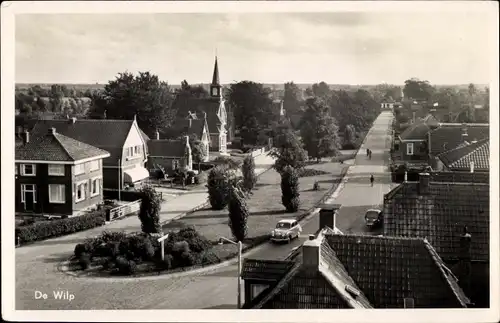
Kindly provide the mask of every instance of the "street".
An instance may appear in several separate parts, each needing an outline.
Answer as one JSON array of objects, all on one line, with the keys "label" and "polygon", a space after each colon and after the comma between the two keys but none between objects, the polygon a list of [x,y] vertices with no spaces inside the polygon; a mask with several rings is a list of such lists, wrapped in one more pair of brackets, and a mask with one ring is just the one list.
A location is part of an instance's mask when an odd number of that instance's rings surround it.
[{"label": "street", "polygon": [[[167,275],[136,278],[78,278],[61,273],[56,269],[61,258],[72,254],[74,246],[88,236],[108,228],[97,229],[46,241],[16,249],[16,309],[21,310],[64,309],[68,310],[99,309],[190,309],[213,308],[235,308],[237,287],[236,266],[232,265],[207,273],[190,273],[174,278]],[[383,194],[390,190],[390,178],[387,168],[389,146],[386,140],[392,116],[390,112],[383,112],[376,120],[357,156],[346,177],[346,182],[334,202],[342,204],[337,221],[337,227],[345,233],[356,232],[368,234],[363,222],[364,210],[382,203]],[[292,248],[301,244],[306,239],[307,234],[316,232],[319,225],[317,216],[313,216],[303,223],[303,233],[301,238],[294,241],[289,245],[274,245],[267,243],[243,256],[264,259],[284,259]],[[35,300],[34,295],[35,291],[50,292],[61,289],[66,290],[75,295],[75,299],[70,302],[62,300],[44,299]],[[369,147],[373,152],[372,160],[367,160],[365,151]],[[369,181],[370,173],[376,177],[375,184],[372,188]],[[129,230],[139,230],[138,221]],[[265,164],[264,160],[257,164]],[[191,193],[185,197],[190,198]]]}]

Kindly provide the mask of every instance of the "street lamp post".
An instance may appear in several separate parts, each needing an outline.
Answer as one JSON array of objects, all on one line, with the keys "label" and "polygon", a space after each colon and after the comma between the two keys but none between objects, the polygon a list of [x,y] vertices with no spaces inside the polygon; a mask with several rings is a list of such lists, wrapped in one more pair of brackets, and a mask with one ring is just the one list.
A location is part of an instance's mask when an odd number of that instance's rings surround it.
[{"label": "street lamp post", "polygon": [[241,241],[235,242],[231,240],[221,236],[220,235],[219,244],[223,244],[223,241],[226,241],[232,244],[237,245],[238,245],[238,269],[237,276],[238,280],[237,287],[237,305],[238,309],[241,309],[241,280],[242,260],[242,243]]}]

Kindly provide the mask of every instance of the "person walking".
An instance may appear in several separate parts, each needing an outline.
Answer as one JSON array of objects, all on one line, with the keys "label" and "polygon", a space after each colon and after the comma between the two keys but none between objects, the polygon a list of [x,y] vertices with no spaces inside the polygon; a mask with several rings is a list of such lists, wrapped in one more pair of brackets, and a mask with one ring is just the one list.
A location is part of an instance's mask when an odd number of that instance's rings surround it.
[{"label": "person walking", "polygon": [[373,187],[374,181],[374,177],[372,173],[370,177],[371,186]]},{"label": "person walking", "polygon": [[367,148],[366,151],[366,155],[368,158],[370,150]]},{"label": "person walking", "polygon": [[370,161],[372,157],[372,152],[373,151],[369,150],[369,157]]}]

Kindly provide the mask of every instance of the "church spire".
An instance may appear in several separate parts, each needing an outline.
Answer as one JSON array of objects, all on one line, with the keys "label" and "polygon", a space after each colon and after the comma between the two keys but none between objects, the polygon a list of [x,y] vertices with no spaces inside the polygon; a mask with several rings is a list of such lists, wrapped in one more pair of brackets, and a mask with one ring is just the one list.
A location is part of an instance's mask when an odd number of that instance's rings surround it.
[{"label": "church spire", "polygon": [[210,94],[212,98],[219,98],[219,100],[222,96],[219,75],[218,65],[217,56],[215,56],[214,72],[213,73],[212,82],[210,86]]},{"label": "church spire", "polygon": [[218,66],[217,56],[216,55],[215,60],[214,69],[212,81],[212,85],[220,85],[219,75]]}]

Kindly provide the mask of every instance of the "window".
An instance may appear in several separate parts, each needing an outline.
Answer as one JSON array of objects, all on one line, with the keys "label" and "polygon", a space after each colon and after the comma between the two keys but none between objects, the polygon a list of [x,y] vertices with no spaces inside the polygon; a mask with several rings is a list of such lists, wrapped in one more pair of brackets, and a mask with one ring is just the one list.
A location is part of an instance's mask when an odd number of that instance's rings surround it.
[{"label": "window", "polygon": [[65,166],[63,165],[49,164],[48,167],[48,172],[49,176],[64,176],[65,174]]},{"label": "window", "polygon": [[95,179],[91,179],[91,189],[90,196],[92,197],[98,195],[99,195],[100,191],[100,185],[101,179],[99,178],[93,178]]},{"label": "window", "polygon": [[177,160],[173,160],[172,163],[172,167],[174,170],[179,168],[179,161]]},{"label": "window", "polygon": [[32,184],[22,184],[21,187],[21,202],[23,202],[23,204],[26,200],[26,196],[25,193],[28,192],[33,193],[33,202],[36,203],[36,185]]},{"label": "window", "polygon": [[65,195],[65,185],[57,184],[49,184],[49,202],[52,203],[64,203],[66,202]]},{"label": "window", "polygon": [[87,181],[83,181],[76,184],[76,195],[75,202],[79,202],[85,200],[86,198],[86,193],[88,184]]},{"label": "window", "polygon": [[413,155],[414,153],[414,144],[412,143],[408,143],[407,146],[407,155]]},{"label": "window", "polygon": [[19,166],[15,165],[15,175],[18,175],[18,167]]},{"label": "window", "polygon": [[35,176],[36,174],[36,165],[34,164],[22,164],[21,167],[21,175],[26,176]]},{"label": "window", "polygon": [[74,170],[75,168],[75,175],[77,175],[84,174],[85,172],[85,165],[84,163],[80,163],[82,164],[75,165]]},{"label": "window", "polygon": [[256,297],[268,287],[267,285],[259,284],[252,284],[251,287],[251,299],[253,299]]},{"label": "window", "polygon": [[89,162],[90,166],[90,168],[89,166],[91,172],[94,171],[100,170],[99,169],[99,160],[97,160]]}]

